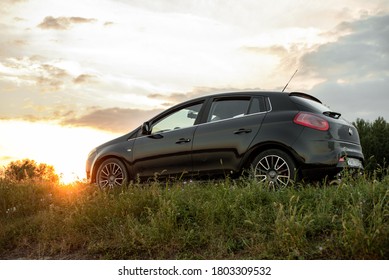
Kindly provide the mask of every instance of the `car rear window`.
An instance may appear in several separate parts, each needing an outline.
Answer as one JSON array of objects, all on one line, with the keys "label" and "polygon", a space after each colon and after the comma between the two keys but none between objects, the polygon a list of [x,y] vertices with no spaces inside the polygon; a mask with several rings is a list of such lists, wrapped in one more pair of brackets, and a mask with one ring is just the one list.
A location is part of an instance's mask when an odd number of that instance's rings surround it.
[{"label": "car rear window", "polygon": [[322,104],[316,101],[302,97],[298,96],[290,96],[290,98],[294,104],[295,103],[298,106],[299,110],[309,111],[310,112],[321,113],[329,111],[331,111],[329,108]]}]

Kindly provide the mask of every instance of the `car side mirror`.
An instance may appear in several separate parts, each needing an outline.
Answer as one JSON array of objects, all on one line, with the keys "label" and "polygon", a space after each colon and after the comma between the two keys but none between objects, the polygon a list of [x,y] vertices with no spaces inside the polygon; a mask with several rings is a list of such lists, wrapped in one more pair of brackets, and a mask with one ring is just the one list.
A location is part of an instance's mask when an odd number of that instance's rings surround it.
[{"label": "car side mirror", "polygon": [[149,122],[145,122],[144,124],[143,122],[142,129],[142,135],[150,135],[151,133],[151,127]]},{"label": "car side mirror", "polygon": [[191,119],[196,119],[198,115],[198,113],[193,111],[189,111],[187,115],[188,118]]}]

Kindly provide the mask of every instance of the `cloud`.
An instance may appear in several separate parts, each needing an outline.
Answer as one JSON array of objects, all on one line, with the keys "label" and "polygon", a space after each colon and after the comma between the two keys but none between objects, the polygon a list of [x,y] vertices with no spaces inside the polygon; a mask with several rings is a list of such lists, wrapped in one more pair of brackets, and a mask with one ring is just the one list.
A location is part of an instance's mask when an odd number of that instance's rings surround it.
[{"label": "cloud", "polygon": [[43,64],[38,67],[37,72],[39,75],[33,78],[36,82],[36,83],[46,89],[44,90],[47,91],[55,91],[60,89],[64,83],[66,79],[71,78],[70,74],[68,74],[66,70],[60,68],[49,64]]},{"label": "cloud", "polygon": [[160,100],[162,105],[166,107],[170,107],[171,106],[194,98],[217,93],[230,92],[246,90],[260,90],[257,88],[244,88],[246,89],[239,88],[225,87],[221,88],[211,87],[195,87],[192,91],[181,93],[162,94],[158,93],[150,94],[147,97],[151,99],[155,99]]},{"label": "cloud", "polygon": [[294,44],[290,44],[288,47],[280,45],[273,45],[264,47],[248,46],[244,46],[240,48],[242,51],[255,54],[261,55],[265,54],[274,56],[278,58],[280,62],[279,63],[279,68],[289,73],[290,72],[295,69],[301,54],[309,50],[309,47],[302,45],[299,42]]},{"label": "cloud", "polygon": [[15,116],[0,116],[0,120],[11,120],[24,121],[32,123],[41,122],[45,122],[56,123],[63,126],[80,127],[86,127],[117,133],[126,133],[138,127],[144,122],[150,119],[160,113],[160,109],[149,110],[118,108],[119,107],[108,108],[92,107],[86,108],[81,114],[79,111],[71,110],[66,106],[41,106],[40,108],[34,107],[36,114],[26,114]]},{"label": "cloud", "polygon": [[26,2],[29,0],[2,0],[0,6],[0,8],[3,8],[5,6],[9,6],[24,2]]},{"label": "cloud", "polygon": [[279,45],[275,45],[268,47],[264,47],[246,46],[242,47],[241,49],[244,51],[263,54],[261,53],[266,53],[278,56],[284,56],[288,51],[286,48],[286,47]]},{"label": "cloud", "polygon": [[47,29],[64,30],[68,29],[74,25],[75,24],[92,23],[98,20],[93,18],[73,17],[57,17],[57,18],[50,16],[48,16],[44,18],[44,20],[37,27],[41,28],[42,29]]},{"label": "cloud", "polygon": [[173,93],[168,95],[159,93],[149,94],[147,97],[151,99],[156,99],[161,101],[162,105],[166,107],[174,105],[189,99],[197,97],[202,95],[195,92],[189,92],[185,93]]},{"label": "cloud", "polygon": [[30,101],[26,101],[25,106],[20,107],[18,112],[14,112],[17,114],[13,114],[2,113],[0,116],[0,120],[8,121],[11,120],[24,121],[33,123],[36,122],[60,122],[63,120],[74,118],[77,115],[76,112],[65,105],[43,105],[35,104]]},{"label": "cloud", "polygon": [[389,78],[384,79],[358,82],[351,84],[344,84],[334,81],[328,81],[314,87],[311,91],[311,93],[320,99],[333,110],[342,113],[343,117],[350,121],[354,121],[358,118],[372,121],[380,117],[382,117],[389,121],[389,113],[388,109],[389,99],[388,92],[389,82]]},{"label": "cloud", "polygon": [[[139,126],[144,122],[155,116],[163,110],[171,106],[190,99],[214,93],[238,91],[243,89],[231,88],[221,88],[197,87],[191,91],[184,93],[171,93],[170,95],[155,93],[146,97],[152,101],[158,100],[159,105],[157,109],[141,109],[112,107],[104,108],[96,106],[87,107],[72,105],[64,99],[59,99],[65,96],[63,93],[52,93],[48,95],[44,95],[39,98],[21,96],[23,106],[19,105],[19,111],[3,112],[0,115],[0,120],[19,120],[31,122],[54,122],[64,126],[87,127],[118,133],[123,133],[131,130]],[[77,79],[79,83],[87,82],[95,76],[86,74],[82,74],[72,81]],[[46,98],[63,101],[60,103],[44,102]],[[59,76],[63,76],[62,72],[46,66]],[[260,90],[258,89],[251,89],[247,88],[244,90]]]},{"label": "cloud", "polygon": [[7,58],[2,62],[0,59],[0,73],[3,75],[0,77],[0,81],[6,79],[13,81],[19,88],[22,83],[31,85],[33,84],[39,86],[40,92],[52,92],[64,89],[64,88],[71,89],[70,81],[78,85],[84,84],[90,82],[94,82],[97,80],[97,76],[85,73],[76,75],[63,68],[62,66],[69,68],[69,62],[61,60],[48,60],[43,57],[34,55],[30,57],[12,58]]},{"label": "cloud", "polygon": [[361,79],[366,79],[370,80],[373,77],[380,77],[389,75],[389,15],[372,17],[352,22],[346,22],[339,25],[335,31],[342,33],[344,29],[348,29],[350,33],[341,37],[336,41],[319,46],[315,51],[308,53],[302,57],[300,62],[306,72],[314,73],[331,81],[340,79],[351,81],[357,81]]},{"label": "cloud", "polygon": [[278,77],[292,72],[297,68],[298,72],[289,86],[288,90],[306,91],[316,96],[333,109],[342,113],[345,118],[351,121],[361,118],[373,120],[380,116],[389,119],[389,112],[387,108],[389,101],[388,89],[389,85],[389,15],[380,14],[372,16],[365,16],[353,21],[342,22],[333,29],[322,33],[319,41],[312,45],[305,45],[300,42],[294,42],[286,46],[282,45],[262,46],[243,46],[240,50],[254,54],[269,54],[274,56],[278,59],[279,63],[273,76]]},{"label": "cloud", "polygon": [[24,57],[18,58],[10,57],[1,62],[0,60],[1,72],[3,79],[7,78],[10,80],[18,81],[18,83],[25,82],[29,83],[34,82],[39,85],[43,86],[48,85],[57,87],[61,82],[64,78],[68,76],[67,72],[65,70],[47,63],[45,63],[35,59],[34,57]]},{"label": "cloud", "polygon": [[300,60],[300,67],[303,76],[312,76],[324,80],[312,88],[310,92],[332,106],[334,110],[340,111],[345,117],[351,121],[361,118],[373,120],[380,116],[389,119],[389,112],[387,108],[389,101],[388,89],[389,85],[389,15],[364,18],[353,22],[345,22],[337,26],[334,32],[343,32],[347,29],[347,34],[342,36],[336,41],[321,45],[314,50],[303,55]]},{"label": "cloud", "polygon": [[162,110],[145,110],[135,109],[113,108],[91,108],[91,111],[88,113],[79,117],[64,118],[61,122],[62,125],[79,126],[84,126],[112,132],[124,133],[130,131],[139,126],[144,122],[148,120],[152,117],[159,113]]},{"label": "cloud", "polygon": [[93,81],[93,80],[96,76],[88,74],[82,74],[73,79],[73,82],[76,84],[80,84],[87,83]]}]

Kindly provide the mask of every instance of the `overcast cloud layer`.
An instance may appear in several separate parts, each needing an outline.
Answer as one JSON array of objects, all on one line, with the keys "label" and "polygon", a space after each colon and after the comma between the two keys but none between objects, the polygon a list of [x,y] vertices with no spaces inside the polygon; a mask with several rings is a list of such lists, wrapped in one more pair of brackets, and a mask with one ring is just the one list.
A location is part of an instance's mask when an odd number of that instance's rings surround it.
[{"label": "overcast cloud layer", "polygon": [[214,92],[253,89],[268,90],[281,90],[296,68],[298,72],[288,87],[288,91],[305,91],[318,97],[325,103],[351,121],[361,118],[373,120],[380,116],[389,119],[389,4],[385,1],[282,1],[275,5],[266,1],[122,1],[116,0],[88,1],[4,0],[0,6],[0,120],[50,121],[67,126],[82,126],[123,133],[129,131],[165,108],[189,98]]},{"label": "overcast cloud layer", "polygon": [[302,67],[307,74],[313,75],[325,79],[325,81],[314,86],[311,92],[328,103],[333,105],[339,111],[345,113],[350,120],[361,118],[373,120],[381,116],[389,121],[389,112],[388,108],[389,102],[389,15],[378,16],[370,17],[352,22],[342,24],[338,26],[338,30],[348,30],[350,33],[339,38],[336,42],[324,44],[320,46],[313,52],[304,55],[301,60]]}]

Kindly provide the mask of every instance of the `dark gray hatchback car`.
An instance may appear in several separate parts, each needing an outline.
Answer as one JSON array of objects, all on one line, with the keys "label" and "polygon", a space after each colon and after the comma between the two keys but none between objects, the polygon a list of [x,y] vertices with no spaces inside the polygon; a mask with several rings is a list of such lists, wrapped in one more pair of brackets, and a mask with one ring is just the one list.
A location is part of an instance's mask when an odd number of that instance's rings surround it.
[{"label": "dark gray hatchback car", "polygon": [[91,151],[87,159],[86,170],[88,179],[102,188],[119,186],[137,178],[144,179],[152,177],[183,177],[200,178],[219,175],[238,176],[245,171],[250,172],[258,181],[279,187],[285,186],[295,179],[328,176],[334,176],[346,167],[358,169],[362,169],[364,159],[357,130],[354,126],[343,119],[340,114],[332,111],[321,103],[318,99],[308,94],[296,92],[254,92],[235,92],[218,94],[201,97],[179,104],[161,113],[131,132],[99,146]]}]

